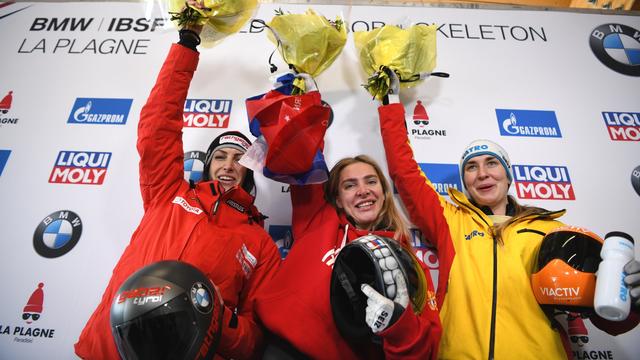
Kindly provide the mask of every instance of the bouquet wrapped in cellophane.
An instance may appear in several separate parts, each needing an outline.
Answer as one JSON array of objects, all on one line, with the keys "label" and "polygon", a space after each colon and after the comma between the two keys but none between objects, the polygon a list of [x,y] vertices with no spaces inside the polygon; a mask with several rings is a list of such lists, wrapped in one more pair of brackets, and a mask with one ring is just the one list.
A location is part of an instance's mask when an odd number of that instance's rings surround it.
[{"label": "bouquet wrapped in cellophane", "polygon": [[332,119],[332,112],[330,106],[322,100],[313,78],[329,67],[341,52],[346,42],[347,27],[339,18],[335,21],[330,21],[309,9],[305,14],[285,14],[280,10],[267,25],[269,39],[277,45],[283,60],[291,67],[291,72],[279,76],[274,85],[274,89],[246,100],[246,105],[250,130],[258,139],[241,159],[239,163],[274,180],[290,184],[303,184],[326,182],[328,171],[322,152],[324,135]]},{"label": "bouquet wrapped in cellophane", "polygon": [[433,71],[436,65],[436,25],[414,25],[405,30],[392,25],[387,25],[370,31],[354,32],[354,40],[361,65],[368,77],[365,87],[373,97],[382,100],[389,90],[390,80],[386,70],[392,70],[398,75],[401,87],[410,87],[416,85]]},{"label": "bouquet wrapped in cellophane", "polygon": [[[346,43],[347,29],[342,19],[338,18],[334,21],[329,20],[323,16],[316,14],[312,9],[308,9],[304,14],[286,14],[280,10],[267,25],[271,31],[267,33],[269,39],[276,45],[283,59],[295,73],[305,73],[315,78],[330,66],[342,51]],[[304,92],[303,81],[295,81],[294,93]]]},{"label": "bouquet wrapped in cellophane", "polygon": [[201,41],[201,45],[205,47],[211,47],[224,38],[229,35],[238,32],[253,15],[258,7],[258,0],[165,0],[168,2],[169,14],[171,14],[171,20],[180,28],[186,25],[195,25],[203,27],[200,35]]}]

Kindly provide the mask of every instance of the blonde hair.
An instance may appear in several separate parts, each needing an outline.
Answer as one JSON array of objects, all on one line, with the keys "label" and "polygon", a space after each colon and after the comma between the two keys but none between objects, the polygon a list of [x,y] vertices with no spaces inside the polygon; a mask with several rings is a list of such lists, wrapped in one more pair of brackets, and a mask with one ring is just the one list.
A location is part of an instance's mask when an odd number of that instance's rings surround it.
[{"label": "blonde hair", "polygon": [[373,167],[380,182],[383,190],[384,198],[383,206],[376,220],[373,225],[372,229],[387,229],[393,231],[395,240],[399,241],[405,246],[410,246],[409,241],[410,236],[408,226],[406,221],[402,216],[395,204],[395,201],[389,184],[378,164],[370,157],[366,155],[359,155],[357,156],[344,158],[334,165],[330,172],[328,181],[324,185],[325,200],[329,203],[340,213],[345,211],[339,208],[336,201],[339,191],[339,185],[341,172],[348,166],[357,163],[362,163],[367,164]]}]

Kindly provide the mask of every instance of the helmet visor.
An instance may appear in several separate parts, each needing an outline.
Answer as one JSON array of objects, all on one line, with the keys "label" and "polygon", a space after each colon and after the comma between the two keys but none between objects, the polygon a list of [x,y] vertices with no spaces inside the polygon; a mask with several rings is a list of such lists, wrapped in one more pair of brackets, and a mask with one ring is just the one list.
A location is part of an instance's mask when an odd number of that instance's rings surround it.
[{"label": "helmet visor", "polygon": [[595,273],[601,260],[600,255],[602,244],[597,240],[592,237],[582,233],[567,231],[560,231],[547,234],[544,239],[541,245],[538,257],[538,267],[537,271],[541,269],[553,259],[559,259],[563,261],[574,269],[582,272]]},{"label": "helmet visor", "polygon": [[183,359],[190,350],[198,336],[198,329],[192,307],[186,296],[178,296],[165,304],[135,319],[118,326],[114,330],[114,338],[118,349],[123,359],[131,360],[140,359]]}]

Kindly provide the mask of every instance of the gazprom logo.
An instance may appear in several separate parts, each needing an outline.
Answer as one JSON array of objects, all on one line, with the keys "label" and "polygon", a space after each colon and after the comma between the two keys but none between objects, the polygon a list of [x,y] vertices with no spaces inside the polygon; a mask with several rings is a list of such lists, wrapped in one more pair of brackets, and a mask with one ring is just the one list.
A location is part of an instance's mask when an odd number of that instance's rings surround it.
[{"label": "gazprom logo", "polygon": [[231,111],[232,101],[224,99],[186,99],[183,111],[184,127],[207,128],[227,128],[229,125],[229,120]]},{"label": "gazprom logo", "polygon": [[517,196],[521,199],[532,199],[571,200],[575,200],[575,196],[567,167],[563,166],[533,165],[513,165],[514,183]]},{"label": "gazprom logo", "polygon": [[640,141],[640,113],[626,112],[602,112],[602,116],[612,141]]},{"label": "gazprom logo", "polygon": [[428,176],[432,184],[437,192],[442,195],[448,195],[448,188],[454,188],[458,190],[462,190],[462,187],[459,170],[459,166],[456,164],[420,163],[419,166],[422,171]]},{"label": "gazprom logo", "polygon": [[96,98],[77,98],[70,113],[67,123],[78,124],[94,124],[117,125],[122,125],[126,124],[128,116],[132,103],[132,99]]},{"label": "gazprom logo", "polygon": [[554,137],[558,138],[562,137],[555,113],[555,111],[537,110],[496,109],[496,114],[501,136],[547,137]]}]

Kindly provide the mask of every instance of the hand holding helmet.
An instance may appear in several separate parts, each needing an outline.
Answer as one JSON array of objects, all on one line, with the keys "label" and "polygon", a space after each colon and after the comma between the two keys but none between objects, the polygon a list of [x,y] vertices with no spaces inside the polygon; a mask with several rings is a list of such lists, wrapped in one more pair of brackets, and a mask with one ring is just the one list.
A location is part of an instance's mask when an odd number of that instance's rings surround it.
[{"label": "hand holding helmet", "polygon": [[624,279],[625,284],[629,287],[629,293],[631,296],[632,305],[633,305],[636,311],[640,311],[640,263],[637,259],[633,259],[626,264],[624,268],[625,273],[627,274]]},{"label": "hand holding helmet", "polygon": [[367,303],[365,319],[368,326],[372,329],[373,333],[378,333],[395,323],[405,309],[409,302],[409,295],[405,280],[400,271],[396,271],[393,277],[397,287],[394,299],[392,300],[382,295],[375,290],[368,284],[361,284],[361,291],[367,296]]}]

